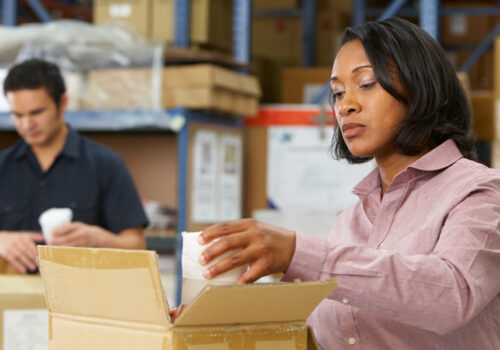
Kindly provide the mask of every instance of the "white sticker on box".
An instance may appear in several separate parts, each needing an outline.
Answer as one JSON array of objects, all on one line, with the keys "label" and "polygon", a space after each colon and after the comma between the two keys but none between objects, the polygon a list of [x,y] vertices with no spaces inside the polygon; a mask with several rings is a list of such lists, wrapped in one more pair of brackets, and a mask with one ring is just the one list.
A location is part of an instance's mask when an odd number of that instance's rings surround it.
[{"label": "white sticker on box", "polygon": [[192,345],[188,345],[187,348],[189,350],[229,350],[229,345],[225,343],[219,343],[217,344],[204,344]]},{"label": "white sticker on box", "polygon": [[296,344],[294,340],[283,340],[281,341],[257,341],[255,344],[255,350],[283,350],[294,349],[296,348]]},{"label": "white sticker on box", "polygon": [[111,4],[109,7],[109,16],[112,18],[127,18],[131,17],[132,13],[132,8],[131,4],[125,3],[117,3],[115,4]]},{"label": "white sticker on box", "polygon": [[462,36],[466,34],[468,29],[467,22],[467,16],[464,14],[458,14],[450,17],[450,31],[453,35],[458,36]]},{"label": "white sticker on box", "polygon": [[27,309],[25,310],[5,310],[3,313],[3,350],[48,350],[48,310],[44,309]]}]

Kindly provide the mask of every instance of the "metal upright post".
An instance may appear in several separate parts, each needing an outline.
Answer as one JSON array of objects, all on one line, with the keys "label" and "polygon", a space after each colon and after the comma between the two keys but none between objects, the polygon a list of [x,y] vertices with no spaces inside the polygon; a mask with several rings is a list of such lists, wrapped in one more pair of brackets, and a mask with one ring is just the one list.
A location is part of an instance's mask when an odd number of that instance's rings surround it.
[{"label": "metal upright post", "polygon": [[17,0],[2,0],[2,24],[5,26],[15,26],[17,23]]},{"label": "metal upright post", "polygon": [[420,27],[429,33],[434,39],[439,40],[439,34],[440,12],[440,0],[420,0]]},{"label": "metal upright post", "polygon": [[366,22],[366,0],[352,0],[351,19],[351,24],[355,26],[360,25]]},{"label": "metal upright post", "polygon": [[45,8],[40,2],[39,0],[27,0],[29,4],[37,16],[40,20],[41,21],[45,23],[50,22],[52,19],[49,13]]},{"label": "metal upright post", "polygon": [[251,41],[251,21],[252,15],[251,0],[233,0],[233,21],[232,25],[233,37],[233,57],[235,61],[242,64],[246,64],[250,63]]},{"label": "metal upright post", "polygon": [[382,14],[378,19],[378,20],[382,20],[395,16],[397,13],[406,2],[406,0],[393,0]]},{"label": "metal upright post", "polygon": [[178,47],[182,47],[186,48],[189,47],[189,41],[190,35],[189,31],[190,27],[190,0],[175,0],[175,8],[174,15],[175,13],[174,24],[174,46]]},{"label": "metal upright post", "polygon": [[303,22],[302,29],[303,33],[302,36],[303,44],[302,48],[303,52],[303,62],[304,66],[309,67],[315,64],[315,47],[316,29],[315,19],[316,11],[316,0],[303,0],[302,3],[302,14]]}]

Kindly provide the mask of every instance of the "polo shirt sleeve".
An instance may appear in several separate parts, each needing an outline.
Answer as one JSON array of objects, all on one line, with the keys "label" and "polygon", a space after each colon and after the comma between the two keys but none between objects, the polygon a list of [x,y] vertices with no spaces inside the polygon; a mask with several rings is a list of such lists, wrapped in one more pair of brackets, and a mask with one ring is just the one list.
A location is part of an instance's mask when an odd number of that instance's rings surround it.
[{"label": "polo shirt sleeve", "polygon": [[117,155],[115,155],[106,169],[105,180],[106,184],[102,190],[102,208],[101,219],[105,224],[105,228],[114,233],[118,233],[126,229],[134,227],[144,227],[148,225],[148,220],[146,216],[138,194],[130,174],[123,160]]}]

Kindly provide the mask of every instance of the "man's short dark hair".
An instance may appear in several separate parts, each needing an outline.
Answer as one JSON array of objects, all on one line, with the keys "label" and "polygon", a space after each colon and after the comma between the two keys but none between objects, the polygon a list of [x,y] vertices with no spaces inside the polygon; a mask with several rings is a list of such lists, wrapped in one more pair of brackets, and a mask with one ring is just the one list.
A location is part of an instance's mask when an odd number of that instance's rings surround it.
[{"label": "man's short dark hair", "polygon": [[[391,95],[406,104],[407,112],[402,121],[395,142],[398,151],[406,155],[417,155],[429,147],[434,148],[450,138],[454,140],[461,153],[466,157],[472,159],[476,158],[474,133],[471,129],[471,109],[464,90],[452,66],[441,47],[432,37],[419,27],[405,20],[398,18],[391,18],[386,20],[368,23],[346,29],[341,42],[341,46],[350,41],[359,39],[373,68],[377,82]],[[331,148],[332,155],[337,159],[346,159],[351,163],[361,163],[371,159],[352,155],[342,137],[339,127],[335,127]],[[397,75],[406,97],[396,88],[391,71]],[[335,102],[331,97],[333,108]]]},{"label": "man's short dark hair", "polygon": [[58,66],[52,63],[39,59],[29,59],[13,66],[8,73],[4,81],[3,87],[5,96],[9,92],[27,89],[31,90],[34,89],[44,88],[55,103],[58,108],[60,105],[62,95],[66,92],[65,83]]}]

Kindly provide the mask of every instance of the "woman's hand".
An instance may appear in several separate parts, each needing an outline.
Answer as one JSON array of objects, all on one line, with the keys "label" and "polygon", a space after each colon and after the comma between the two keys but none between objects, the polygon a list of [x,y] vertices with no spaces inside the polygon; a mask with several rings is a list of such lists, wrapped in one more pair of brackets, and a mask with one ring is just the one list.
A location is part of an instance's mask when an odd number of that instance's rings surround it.
[{"label": "woman's hand", "polygon": [[291,262],[295,249],[295,232],[293,231],[258,222],[252,219],[245,219],[213,225],[204,230],[198,239],[201,245],[209,243],[215,239],[220,238],[220,240],[214,243],[200,255],[199,262],[204,266],[217,257],[228,251],[239,249],[241,250],[222,260],[204,271],[204,276],[209,279],[234,268],[246,264],[250,266],[249,270],[240,277],[236,284],[251,283],[264,276],[274,273],[285,272]]},{"label": "woman's hand", "polygon": [[180,315],[185,308],[187,306],[183,304],[180,304],[178,307],[170,309],[169,312],[170,318],[171,316],[171,322],[174,323],[175,323],[176,320]]}]

